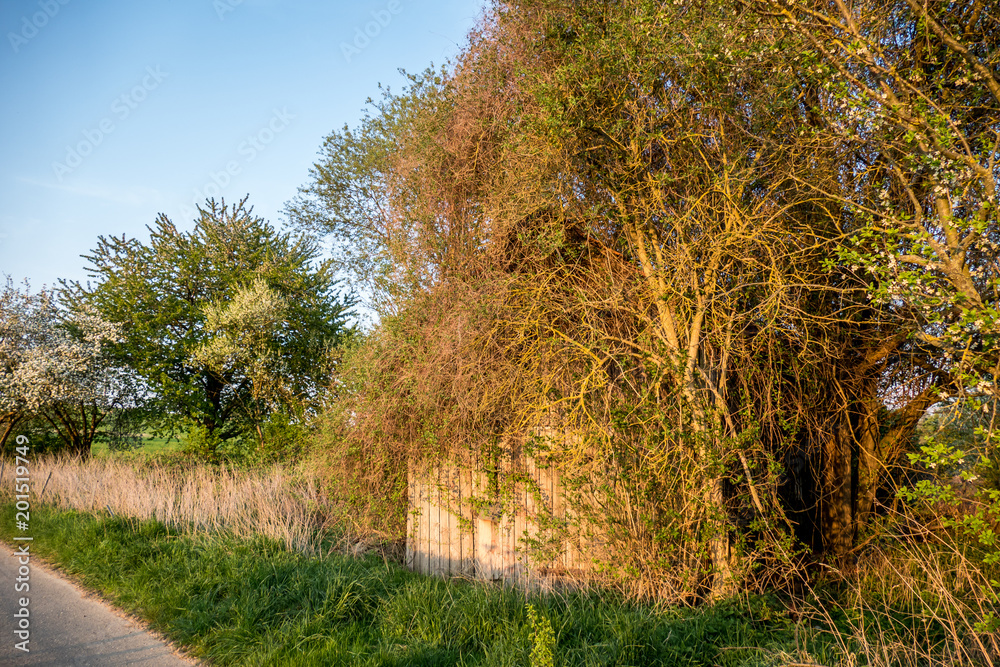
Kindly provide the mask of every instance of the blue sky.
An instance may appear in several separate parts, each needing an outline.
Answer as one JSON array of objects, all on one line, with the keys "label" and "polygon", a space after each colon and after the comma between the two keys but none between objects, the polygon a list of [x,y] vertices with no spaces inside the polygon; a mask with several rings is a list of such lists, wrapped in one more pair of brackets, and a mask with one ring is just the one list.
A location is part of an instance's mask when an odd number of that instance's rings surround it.
[{"label": "blue sky", "polygon": [[99,234],[148,238],[145,227],[163,211],[181,228],[190,228],[194,202],[215,194],[232,201],[248,193],[258,215],[281,225],[283,206],[308,179],[308,171],[326,134],[358,120],[367,97],[377,97],[379,82],[398,90],[404,81],[397,70],[418,71],[455,55],[482,12],[482,0],[317,1],[313,0],[157,0],[142,2],[118,0],[5,0],[0,5],[0,86],[5,93],[0,112],[0,271],[18,281],[28,278],[34,291],[61,278],[85,280],[83,255],[95,246]]}]

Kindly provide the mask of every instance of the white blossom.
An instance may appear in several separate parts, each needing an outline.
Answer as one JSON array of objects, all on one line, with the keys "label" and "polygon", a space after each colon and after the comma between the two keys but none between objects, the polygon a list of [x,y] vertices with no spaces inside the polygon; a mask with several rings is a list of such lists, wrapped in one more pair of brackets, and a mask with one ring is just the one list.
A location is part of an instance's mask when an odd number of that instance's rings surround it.
[{"label": "white blossom", "polygon": [[0,419],[9,419],[14,415],[37,412],[54,403],[65,401],[92,401],[102,394],[107,377],[97,372],[98,362],[106,346],[120,337],[120,329],[90,309],[72,314],[60,310],[51,291],[31,295],[26,285],[24,291],[15,288],[9,279],[0,296]]}]

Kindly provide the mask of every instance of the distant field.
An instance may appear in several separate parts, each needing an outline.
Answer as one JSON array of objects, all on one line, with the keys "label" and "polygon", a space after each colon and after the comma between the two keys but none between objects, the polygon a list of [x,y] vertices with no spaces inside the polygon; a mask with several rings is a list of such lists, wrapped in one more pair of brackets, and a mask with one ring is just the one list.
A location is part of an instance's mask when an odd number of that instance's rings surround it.
[{"label": "distant field", "polygon": [[[186,443],[183,436],[168,439],[163,437],[153,437],[148,434],[143,434],[143,439],[142,446],[135,452],[145,455],[152,456],[164,453],[177,452],[182,451]],[[93,456],[107,456],[109,452],[107,444],[103,442],[94,444],[91,451]]]}]

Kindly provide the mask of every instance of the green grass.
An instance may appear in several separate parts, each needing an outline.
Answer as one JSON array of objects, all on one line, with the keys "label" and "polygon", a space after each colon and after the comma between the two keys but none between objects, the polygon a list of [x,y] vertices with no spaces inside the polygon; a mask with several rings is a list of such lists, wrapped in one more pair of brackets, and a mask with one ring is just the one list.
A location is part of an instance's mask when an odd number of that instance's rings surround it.
[{"label": "green grass", "polygon": [[[135,451],[135,454],[144,456],[153,457],[164,454],[169,454],[183,451],[186,444],[184,440],[176,437],[170,439],[163,437],[155,437],[144,435],[141,446]],[[109,450],[106,442],[97,442],[92,446],[91,451],[92,456],[105,456],[109,455]]]},{"label": "green grass", "polygon": [[[318,558],[290,552],[277,543],[256,538],[189,536],[175,533],[154,522],[140,522],[34,507],[30,518],[35,550],[90,588],[99,591],[122,608],[147,620],[153,627],[214,665],[528,665],[533,640],[525,606],[528,601],[550,622],[556,637],[556,665],[781,665],[775,655],[794,652],[796,630],[780,605],[759,599],[699,609],[660,611],[592,595],[530,598],[514,590],[420,576],[376,557],[352,558],[334,554]],[[13,508],[5,503],[0,510],[0,538],[12,537]]]}]

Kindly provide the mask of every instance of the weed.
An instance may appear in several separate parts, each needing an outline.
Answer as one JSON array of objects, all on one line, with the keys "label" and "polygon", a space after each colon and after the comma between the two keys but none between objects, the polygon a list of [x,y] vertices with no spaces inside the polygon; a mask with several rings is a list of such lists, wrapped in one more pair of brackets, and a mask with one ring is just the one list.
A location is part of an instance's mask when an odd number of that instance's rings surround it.
[{"label": "weed", "polygon": [[532,647],[530,655],[530,661],[531,667],[554,667],[554,654],[556,643],[555,635],[551,625],[546,617],[538,615],[533,604],[527,604],[527,612],[532,632]]}]

